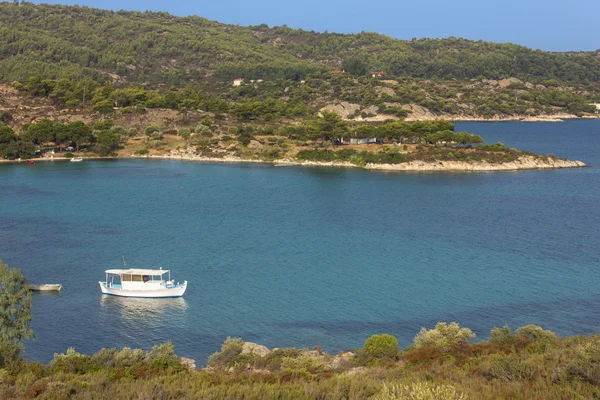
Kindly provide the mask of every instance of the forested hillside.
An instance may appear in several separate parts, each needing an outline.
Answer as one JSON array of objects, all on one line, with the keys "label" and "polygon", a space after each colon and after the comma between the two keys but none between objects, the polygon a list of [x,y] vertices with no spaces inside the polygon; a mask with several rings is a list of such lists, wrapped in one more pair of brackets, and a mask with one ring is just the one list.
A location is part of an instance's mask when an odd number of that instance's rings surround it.
[{"label": "forested hillside", "polygon": [[[76,6],[43,5],[15,2],[0,2],[0,82],[18,90],[23,100],[17,104],[27,103],[24,98],[47,98],[56,109],[82,110],[104,114],[139,112],[161,108],[184,112],[193,110],[229,114],[242,121],[256,120],[275,121],[285,118],[312,118],[324,109],[338,113],[345,119],[381,122],[387,119],[499,119],[589,116],[597,112],[593,103],[600,103],[600,52],[550,53],[511,44],[501,44],[452,38],[402,41],[374,33],[347,34],[319,33],[265,25],[245,27],[220,24],[197,16],[177,17],[161,12],[110,11]],[[0,91],[0,111],[20,114],[13,101]]]},{"label": "forested hillside", "polygon": [[0,3],[0,77],[3,81],[25,80],[30,77],[81,79],[86,76],[102,83],[111,73],[130,83],[184,84],[192,80],[220,81],[240,77],[249,79],[268,78],[302,79],[311,72],[342,68],[355,75],[365,75],[372,71],[382,71],[392,78],[416,78],[467,79],[481,77],[492,79],[511,77],[538,82],[551,79],[566,82],[584,84],[600,81],[600,56],[596,53],[548,53],[512,44],[501,44],[452,38],[438,40],[426,39],[403,41],[373,33],[362,33],[354,35],[310,32],[282,27],[269,28],[265,25],[246,27],[225,25],[196,16],[177,17],[161,12],[108,11],[76,6],[42,5],[18,1]]}]

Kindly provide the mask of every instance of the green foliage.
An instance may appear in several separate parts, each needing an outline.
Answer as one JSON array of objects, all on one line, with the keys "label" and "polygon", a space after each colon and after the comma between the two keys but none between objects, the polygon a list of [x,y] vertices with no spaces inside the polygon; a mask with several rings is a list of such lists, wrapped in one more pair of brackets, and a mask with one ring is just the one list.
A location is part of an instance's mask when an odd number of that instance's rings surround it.
[{"label": "green foliage", "polygon": [[182,137],[182,138],[187,140],[188,139],[191,137],[191,133],[190,129],[186,128],[183,128],[178,131],[178,135]]},{"label": "green foliage", "polygon": [[517,336],[512,334],[511,329],[507,324],[502,328],[494,327],[491,331],[491,335],[489,341],[489,343],[508,346],[514,346],[517,342]]},{"label": "green foliage", "polygon": [[486,365],[482,373],[490,378],[503,380],[506,381],[519,381],[531,379],[539,372],[539,368],[537,360],[526,357],[516,354],[510,354],[506,355],[496,354],[488,357],[485,362]]},{"label": "green foliage", "polygon": [[7,364],[19,360],[22,353],[23,347],[22,340],[33,337],[33,332],[29,327],[29,323],[31,319],[31,293],[27,287],[27,282],[20,270],[11,268],[0,260],[0,311],[0,354],[0,367],[4,367]]},{"label": "green foliage", "polygon": [[515,335],[529,340],[533,342],[537,341],[558,342],[558,336],[551,331],[542,329],[542,328],[536,325],[531,324],[523,327],[519,328],[515,331]]},{"label": "green foliage", "polygon": [[[55,399],[60,398],[125,398],[194,399],[199,398],[222,399],[235,398],[330,399],[402,399],[435,400],[475,399],[482,400],[511,399],[579,399],[596,398],[600,388],[600,334],[586,337],[557,338],[555,345],[533,353],[525,345],[507,346],[484,342],[473,344],[464,343],[450,354],[441,352],[434,347],[408,348],[402,354],[402,361],[383,364],[371,363],[359,368],[353,360],[320,352],[289,348],[277,349],[265,356],[250,353],[241,354],[243,343],[240,339],[228,339],[211,359],[220,361],[207,370],[191,371],[183,369],[170,344],[155,346],[150,352],[128,349],[103,349],[91,356],[83,355],[70,348],[65,354],[57,354],[48,365],[27,362],[13,363],[7,368],[0,368],[0,398],[7,400],[29,398]],[[509,328],[496,328],[494,337],[506,337],[511,335]],[[525,326],[524,332],[534,331],[530,339],[550,336]],[[519,338],[529,343],[529,338]],[[418,355],[420,362],[414,362]]]},{"label": "green foliage", "polygon": [[145,361],[147,363],[151,366],[162,370],[166,370],[168,369],[177,371],[181,369],[181,364],[178,357],[175,353],[173,344],[170,342],[159,345],[153,346],[152,350],[146,354]]},{"label": "green foliage", "polygon": [[312,122],[307,126],[307,130],[309,137],[315,139],[319,138],[333,142],[337,141],[345,135],[348,131],[347,123],[341,119],[339,115],[333,112],[324,111],[322,114],[322,118]]},{"label": "green foliage", "polygon": [[96,141],[95,150],[99,155],[104,156],[110,155],[119,145],[121,139],[119,135],[109,130],[104,130],[96,132]]},{"label": "green foliage", "polygon": [[234,338],[228,337],[221,347],[221,351],[217,352],[210,356],[208,361],[208,365],[212,367],[219,368],[231,367],[235,362],[237,358],[241,353],[244,342],[241,338]]},{"label": "green foliage", "polygon": [[105,100],[101,100],[94,104],[93,109],[93,110],[102,114],[108,114],[114,112],[114,107],[112,101],[111,101],[107,99],[103,99]]},{"label": "green foliage", "polygon": [[457,391],[455,387],[450,385],[438,385],[428,382],[415,382],[408,385],[389,385],[384,384],[381,392],[371,399],[378,400],[467,400],[468,397]]},{"label": "green foliage", "polygon": [[[0,55],[4,60],[0,73],[4,80],[26,82],[31,89],[41,93],[61,92],[59,97],[83,102],[84,92],[91,93],[96,88],[89,84],[72,87],[66,83],[85,81],[101,85],[108,80],[108,72],[121,79],[139,83],[146,82],[180,86],[190,81],[203,79],[208,71],[214,72],[214,78],[229,81],[234,78],[284,80],[297,81],[312,75],[318,75],[332,68],[329,60],[343,59],[342,67],[359,76],[370,70],[385,70],[389,76],[429,78],[434,76],[452,79],[485,77],[491,79],[513,76],[523,79],[535,78],[541,81],[549,79],[577,82],[599,81],[599,63],[593,52],[567,53],[542,52],[511,44],[501,44],[453,38],[403,41],[372,33],[345,35],[294,30],[286,27],[252,27],[226,26],[198,17],[175,17],[165,13],[115,12],[82,7],[69,7],[27,3],[15,4],[3,2],[0,7]],[[133,88],[114,97],[120,106],[140,101],[137,91]],[[49,84],[47,80],[62,80],[61,84]],[[38,75],[40,79],[30,82],[27,78]]]},{"label": "green foliage", "polygon": [[[117,107],[124,114],[145,112],[147,108],[167,108],[180,111],[200,110],[231,114],[243,121],[259,120],[264,121],[314,115],[317,108],[337,98],[366,106],[376,106],[379,112],[404,118],[408,113],[403,105],[416,104],[436,113],[476,115],[486,117],[542,114],[563,111],[578,114],[595,112],[589,101],[600,91],[600,61],[594,52],[544,52],[510,44],[501,44],[453,38],[403,41],[372,33],[349,35],[310,32],[282,27],[246,27],[225,25],[197,17],[175,17],[165,13],[115,12],[83,7],[1,2],[0,11],[0,81],[9,82],[18,90],[49,99],[59,108],[91,108],[101,114],[112,114]],[[388,77],[398,80],[394,86],[364,76],[375,70],[385,71]],[[332,76],[329,71],[340,66],[332,61],[342,59],[342,67],[352,76]],[[509,77],[522,79],[503,86],[483,78],[498,80]],[[231,88],[231,79],[245,77],[245,85]],[[355,116],[370,114],[361,108]],[[208,120],[203,123],[214,131]]]},{"label": "green foliage", "polygon": [[520,328],[515,331],[515,335],[517,338],[526,340],[532,342],[528,349],[534,352],[544,352],[549,347],[554,347],[558,344],[559,340],[558,336],[549,330],[545,330],[538,326],[532,324]]},{"label": "green foliage", "polygon": [[353,56],[343,60],[342,65],[342,69],[353,75],[360,76],[365,76],[367,72],[367,62],[364,56]]},{"label": "green foliage", "polygon": [[398,353],[398,341],[393,335],[386,334],[377,335],[373,335],[365,341],[363,348],[365,352],[369,357],[380,358],[393,358],[397,357]]},{"label": "green foliage", "polygon": [[415,348],[430,347],[435,348],[442,352],[449,352],[460,347],[468,344],[470,339],[475,338],[475,334],[468,328],[460,328],[459,324],[455,322],[448,324],[444,322],[439,322],[434,329],[428,330],[423,327],[414,339]]}]

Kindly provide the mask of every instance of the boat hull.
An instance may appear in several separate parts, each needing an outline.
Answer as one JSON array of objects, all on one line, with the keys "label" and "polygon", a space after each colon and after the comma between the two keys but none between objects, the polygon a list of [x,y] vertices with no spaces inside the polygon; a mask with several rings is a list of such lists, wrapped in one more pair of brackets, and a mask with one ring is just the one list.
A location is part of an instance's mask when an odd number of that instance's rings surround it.
[{"label": "boat hull", "polygon": [[187,280],[184,283],[176,286],[157,289],[137,290],[127,290],[106,286],[106,282],[99,282],[102,293],[108,295],[124,297],[147,298],[171,298],[183,296],[187,288]]}]

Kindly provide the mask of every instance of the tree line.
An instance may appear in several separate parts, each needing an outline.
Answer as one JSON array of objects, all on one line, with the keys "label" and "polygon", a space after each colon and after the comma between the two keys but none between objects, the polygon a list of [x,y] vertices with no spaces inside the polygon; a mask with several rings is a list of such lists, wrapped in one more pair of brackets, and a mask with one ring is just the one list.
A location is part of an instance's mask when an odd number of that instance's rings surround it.
[{"label": "tree line", "polygon": [[118,126],[114,126],[110,120],[96,122],[91,125],[87,125],[80,121],[75,121],[67,123],[56,122],[48,119],[43,119],[35,123],[22,126],[20,134],[17,135],[11,127],[0,123],[0,156],[7,159],[30,158],[42,152],[45,146],[51,143],[53,149],[56,145],[62,151],[69,146],[73,146],[75,151],[79,151],[81,146],[87,146],[100,155],[108,155],[115,150],[124,139],[138,133],[136,129],[128,129]]}]

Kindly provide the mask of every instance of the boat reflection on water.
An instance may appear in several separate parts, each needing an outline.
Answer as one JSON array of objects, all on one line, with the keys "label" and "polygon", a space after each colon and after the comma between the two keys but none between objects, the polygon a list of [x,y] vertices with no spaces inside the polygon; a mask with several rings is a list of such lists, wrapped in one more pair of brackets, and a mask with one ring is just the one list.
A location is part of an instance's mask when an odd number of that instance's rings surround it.
[{"label": "boat reflection on water", "polygon": [[182,297],[176,298],[158,298],[154,299],[121,297],[102,295],[100,303],[105,315],[113,318],[120,315],[124,322],[132,322],[141,325],[151,326],[160,324],[167,320],[171,322],[182,319],[185,319],[184,314],[188,307],[186,300]]}]

